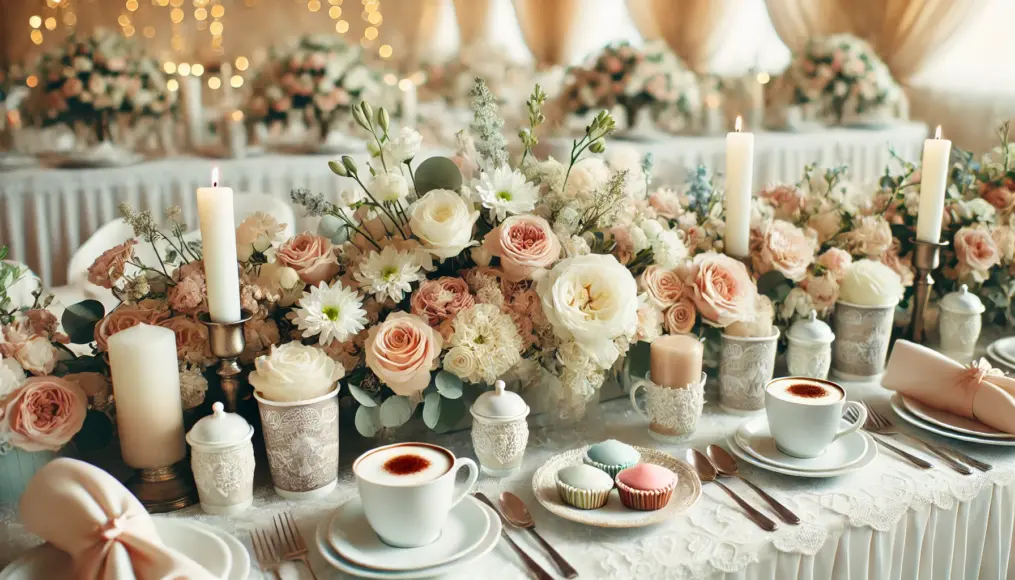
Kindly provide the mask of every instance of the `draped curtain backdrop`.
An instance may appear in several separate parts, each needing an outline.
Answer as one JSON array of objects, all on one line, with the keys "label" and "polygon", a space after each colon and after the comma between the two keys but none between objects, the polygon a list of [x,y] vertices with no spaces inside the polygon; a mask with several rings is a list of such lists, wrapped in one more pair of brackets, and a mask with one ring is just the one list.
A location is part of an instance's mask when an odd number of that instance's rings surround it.
[{"label": "draped curtain backdrop", "polygon": [[379,29],[383,40],[395,47],[394,58],[403,71],[414,71],[419,69],[421,61],[427,56],[427,51],[432,48],[438,26],[442,0],[386,0],[382,3],[383,23]]},{"label": "draped curtain backdrop", "polygon": [[694,71],[700,73],[707,72],[709,61],[718,47],[718,34],[731,0],[649,0],[652,15],[659,34],[673,51]]},{"label": "draped curtain backdrop", "polygon": [[821,36],[850,31],[850,22],[840,0],[765,0],[772,24],[780,38],[794,53],[800,51],[810,37]]},{"label": "draped curtain backdrop", "polygon": [[513,0],[520,28],[526,44],[532,54],[538,68],[544,69],[557,65],[567,64],[568,55],[575,26],[577,9],[579,5],[579,0]]},{"label": "draped curtain backdrop", "polygon": [[491,0],[454,0],[454,9],[459,30],[460,46],[464,47],[472,45],[486,37],[488,32],[491,7]]},{"label": "draped curtain backdrop", "polygon": [[653,4],[654,0],[627,0],[626,4],[631,18],[635,26],[643,39],[648,40],[658,39],[661,35],[653,13]]}]

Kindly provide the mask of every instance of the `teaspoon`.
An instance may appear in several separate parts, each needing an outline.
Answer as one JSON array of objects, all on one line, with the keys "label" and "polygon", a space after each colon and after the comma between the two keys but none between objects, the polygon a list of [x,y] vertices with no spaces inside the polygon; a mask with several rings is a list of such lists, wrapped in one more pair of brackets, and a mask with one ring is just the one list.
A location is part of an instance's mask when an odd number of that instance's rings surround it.
[{"label": "teaspoon", "polygon": [[752,489],[773,508],[782,520],[790,524],[795,525],[800,523],[800,518],[780,502],[752,482],[740,475],[736,460],[722,447],[713,444],[707,446],[706,451],[708,457],[716,468],[718,475],[738,478]]},{"label": "teaspoon", "polygon": [[778,528],[778,524],[752,506],[724,484],[717,479],[717,473],[715,467],[706,456],[694,449],[688,449],[686,455],[687,460],[694,468],[703,482],[709,482],[713,481],[744,509],[750,519],[765,531],[773,531]]},{"label": "teaspoon", "polygon": [[540,543],[550,556],[563,575],[569,579],[577,578],[578,573],[535,529],[535,524],[531,514],[522,499],[510,492],[505,491],[500,494],[500,505],[505,518],[514,526],[528,530]]}]

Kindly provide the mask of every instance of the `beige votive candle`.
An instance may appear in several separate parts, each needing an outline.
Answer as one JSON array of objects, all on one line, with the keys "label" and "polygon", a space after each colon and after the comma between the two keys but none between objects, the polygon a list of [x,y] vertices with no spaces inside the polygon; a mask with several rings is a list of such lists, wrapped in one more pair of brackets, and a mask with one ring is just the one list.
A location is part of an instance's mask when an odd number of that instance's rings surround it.
[{"label": "beige votive candle", "polygon": [[678,334],[661,336],[651,344],[650,353],[650,361],[651,381],[657,385],[673,388],[683,388],[700,381],[702,371],[703,345],[695,336]]}]

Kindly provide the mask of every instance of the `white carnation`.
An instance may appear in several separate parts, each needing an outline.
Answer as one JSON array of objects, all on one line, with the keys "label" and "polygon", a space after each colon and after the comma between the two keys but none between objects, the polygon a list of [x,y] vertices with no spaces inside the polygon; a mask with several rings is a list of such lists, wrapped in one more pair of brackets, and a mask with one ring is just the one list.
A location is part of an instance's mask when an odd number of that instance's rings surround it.
[{"label": "white carnation", "polygon": [[409,127],[402,127],[397,135],[389,140],[384,146],[382,150],[385,162],[393,166],[403,163],[412,159],[418,154],[422,144],[422,135],[414,129]]},{"label": "white carnation", "polygon": [[[484,382],[491,384],[521,359],[522,339],[511,317],[492,304],[477,304],[458,313],[453,322],[454,331],[449,341],[452,346],[449,356],[454,352],[449,372],[453,372],[462,379],[472,383]],[[469,351],[478,364],[468,365],[461,351]],[[471,372],[459,374],[455,369],[462,370],[471,368]],[[444,361],[446,369],[449,361],[447,356]]]},{"label": "white carnation", "polygon": [[570,174],[567,179],[566,189],[563,193],[566,198],[588,197],[607,182],[611,175],[611,171],[602,159],[595,157],[586,157],[573,165]]},{"label": "white carnation", "polygon": [[650,247],[650,242],[644,230],[639,226],[631,226],[629,229],[629,233],[635,254],[639,253],[644,250]]},{"label": "white carnation", "polygon": [[688,249],[677,233],[671,230],[667,230],[661,232],[651,243],[655,263],[666,269],[673,269],[689,256]]}]

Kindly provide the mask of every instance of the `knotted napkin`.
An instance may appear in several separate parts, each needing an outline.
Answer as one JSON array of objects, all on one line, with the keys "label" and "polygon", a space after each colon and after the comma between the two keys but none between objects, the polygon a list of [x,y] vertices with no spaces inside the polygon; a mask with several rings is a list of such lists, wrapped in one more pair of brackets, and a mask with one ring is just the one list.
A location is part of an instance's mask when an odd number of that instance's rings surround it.
[{"label": "knotted napkin", "polygon": [[81,461],[60,457],[36,472],[26,488],[20,500],[20,518],[26,528],[69,554],[73,560],[74,578],[81,580],[168,580],[172,579],[213,580],[214,576],[186,556],[164,545],[159,538],[152,519],[138,500],[114,478],[104,471]]},{"label": "knotted napkin", "polygon": [[929,348],[901,339],[894,344],[882,382],[885,388],[896,391],[931,407],[979,421],[999,431],[1015,434],[1015,379],[1005,376],[1000,370],[992,368],[988,362],[982,359],[967,367]]}]

